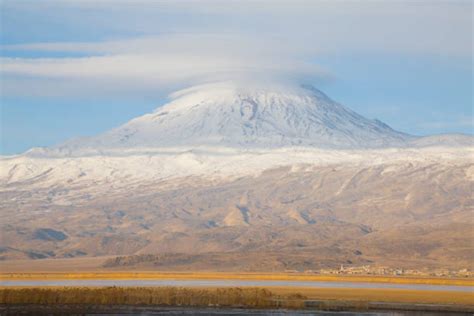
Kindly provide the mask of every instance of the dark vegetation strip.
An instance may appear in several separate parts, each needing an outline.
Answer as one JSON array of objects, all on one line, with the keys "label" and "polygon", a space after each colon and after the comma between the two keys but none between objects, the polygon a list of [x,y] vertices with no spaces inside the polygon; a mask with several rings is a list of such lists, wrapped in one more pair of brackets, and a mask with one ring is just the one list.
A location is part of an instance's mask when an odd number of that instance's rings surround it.
[{"label": "dark vegetation strip", "polygon": [[137,306],[185,307],[206,308],[210,307],[227,308],[270,309],[302,309],[336,311],[410,311],[440,313],[466,313],[471,314],[474,310],[474,306],[462,305],[422,304],[408,303],[390,303],[359,301],[329,300],[311,300],[299,293],[281,294],[276,294],[267,289],[261,288],[193,288],[171,287],[155,287],[151,288],[141,287],[63,287],[39,288],[0,288],[0,311],[12,311],[18,308],[46,307],[64,311],[70,307],[88,310],[93,307],[99,309],[104,306],[111,308],[122,306]]},{"label": "dark vegetation strip", "polygon": [[[274,296],[269,290],[258,288],[192,288],[166,287],[148,288],[118,287],[92,288],[82,287],[63,287],[59,288],[8,288],[0,289],[0,304],[42,304],[46,305],[59,304],[139,305],[189,306],[227,306],[232,307],[239,306],[253,308],[261,308],[276,307],[279,303],[273,300]],[[301,306],[305,305],[302,300]]]}]

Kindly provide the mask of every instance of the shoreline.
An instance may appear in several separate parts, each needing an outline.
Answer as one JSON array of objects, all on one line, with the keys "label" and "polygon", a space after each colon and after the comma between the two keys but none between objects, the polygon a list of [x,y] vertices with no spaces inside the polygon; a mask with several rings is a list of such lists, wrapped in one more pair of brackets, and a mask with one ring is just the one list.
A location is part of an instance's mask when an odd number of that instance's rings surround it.
[{"label": "shoreline", "polygon": [[70,304],[53,306],[29,304],[9,305],[7,306],[0,304],[0,312],[6,315],[49,315],[53,314],[76,315],[115,315],[119,316],[124,315],[152,315],[159,312],[159,315],[227,315],[242,316],[251,315],[255,316],[260,315],[328,315],[329,312],[332,315],[356,316],[365,315],[369,316],[380,315],[387,315],[414,316],[428,315],[431,316],[444,316],[449,315],[454,316],[471,316],[474,310],[469,308],[450,308],[449,306],[433,305],[429,306],[405,305],[383,305],[373,304],[364,309],[359,306],[344,304],[335,304],[306,307],[302,309],[286,308],[270,308],[266,309],[258,308],[236,307],[204,307],[149,305],[122,305],[118,306],[100,305],[91,306]]},{"label": "shoreline", "polygon": [[283,273],[237,273],[215,272],[165,272],[143,271],[132,272],[128,271],[115,271],[111,272],[97,271],[89,271],[85,272],[0,272],[0,280],[6,281],[23,280],[111,280],[161,280],[159,279],[167,280],[171,279],[182,280],[256,280],[279,281],[302,281],[343,282],[385,283],[402,284],[439,285],[462,286],[474,286],[474,279],[421,277],[409,276],[387,276],[365,275],[325,275],[305,274],[297,273],[293,274]]}]

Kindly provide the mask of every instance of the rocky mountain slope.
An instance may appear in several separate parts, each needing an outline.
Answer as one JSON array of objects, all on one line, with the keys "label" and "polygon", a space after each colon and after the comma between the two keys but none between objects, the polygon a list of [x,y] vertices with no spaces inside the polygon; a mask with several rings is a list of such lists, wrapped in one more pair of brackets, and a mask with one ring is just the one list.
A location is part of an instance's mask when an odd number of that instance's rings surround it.
[{"label": "rocky mountain slope", "polygon": [[32,150],[22,155],[1,158],[0,181],[0,210],[1,220],[0,258],[4,260],[150,254],[159,261],[152,264],[161,269],[228,269],[261,270],[307,269],[344,264],[384,264],[409,267],[419,266],[464,268],[472,266],[473,212],[474,148],[471,136],[445,135],[420,138],[397,132],[379,121],[367,119],[336,103],[312,87],[259,86],[251,88],[226,83],[189,89],[176,94],[172,102],[126,124],[96,137],[71,141],[52,148]]}]

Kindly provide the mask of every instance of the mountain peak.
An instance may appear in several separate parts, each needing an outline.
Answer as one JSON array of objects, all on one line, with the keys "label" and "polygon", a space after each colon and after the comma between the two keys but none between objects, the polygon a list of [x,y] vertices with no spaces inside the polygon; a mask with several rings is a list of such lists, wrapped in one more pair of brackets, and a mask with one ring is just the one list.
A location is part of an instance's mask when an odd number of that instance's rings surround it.
[{"label": "mountain peak", "polygon": [[134,119],[119,127],[96,137],[67,144],[74,147],[104,149],[110,148],[147,147],[205,146],[270,148],[292,146],[306,146],[326,148],[364,148],[403,145],[411,136],[394,130],[382,122],[368,119],[335,102],[318,89],[308,85],[265,84],[225,82],[220,83],[197,86],[175,92],[170,96],[171,102],[158,108],[153,112]]}]

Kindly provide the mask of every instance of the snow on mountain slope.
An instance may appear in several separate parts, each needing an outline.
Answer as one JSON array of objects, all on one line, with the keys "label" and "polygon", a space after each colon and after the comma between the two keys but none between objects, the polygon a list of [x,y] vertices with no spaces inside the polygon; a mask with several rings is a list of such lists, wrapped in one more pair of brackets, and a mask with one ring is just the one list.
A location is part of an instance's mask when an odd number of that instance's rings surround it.
[{"label": "snow on mountain slope", "polygon": [[469,135],[461,134],[441,134],[439,135],[434,135],[422,137],[417,138],[410,141],[409,145],[415,147],[428,147],[433,146],[431,147],[442,146],[448,147],[467,146],[474,146],[474,137]]},{"label": "snow on mountain slope", "polygon": [[117,190],[126,189],[130,186],[181,178],[200,177],[209,181],[226,181],[244,176],[257,176],[267,170],[290,166],[289,172],[327,166],[334,166],[334,168],[344,168],[352,166],[363,168],[381,165],[398,167],[396,166],[443,164],[449,169],[449,165],[459,165],[472,163],[474,147],[442,148],[435,147],[417,148],[400,148],[349,150],[340,150],[297,147],[286,148],[244,151],[237,149],[220,148],[179,150],[151,154],[93,155],[78,157],[31,157],[26,155],[1,159],[0,178],[0,191],[5,192],[15,190],[28,190],[32,188],[54,188],[58,186],[65,187],[72,191],[76,188],[87,191],[96,192],[105,188]]},{"label": "snow on mountain slope", "polygon": [[20,186],[53,186],[59,184],[70,186],[77,184],[87,186],[108,183],[116,187],[125,187],[131,182],[161,181],[166,179],[192,176],[204,176],[209,179],[221,179],[256,174],[272,168],[291,166],[297,168],[302,165],[322,166],[343,164],[362,165],[413,163],[449,163],[453,161],[470,162],[472,158],[472,136],[459,137],[445,136],[418,138],[394,130],[379,121],[367,119],[331,100],[317,89],[310,87],[255,86],[249,87],[228,83],[222,83],[196,87],[175,93],[172,102],[149,114],[136,118],[117,128],[98,136],[71,141],[54,148],[33,149],[23,155],[1,158],[0,185],[5,189]]},{"label": "snow on mountain slope", "polygon": [[371,148],[387,146],[403,146],[413,137],[394,130],[378,120],[370,120],[333,101],[320,91],[310,86],[252,86],[252,88],[233,83],[222,83],[195,87],[174,93],[174,101],[159,108],[152,113],[136,118],[121,126],[96,137],[69,142],[57,148],[65,152],[90,149],[103,150],[116,148],[200,146],[271,148],[289,146],[309,146],[323,148]]}]

